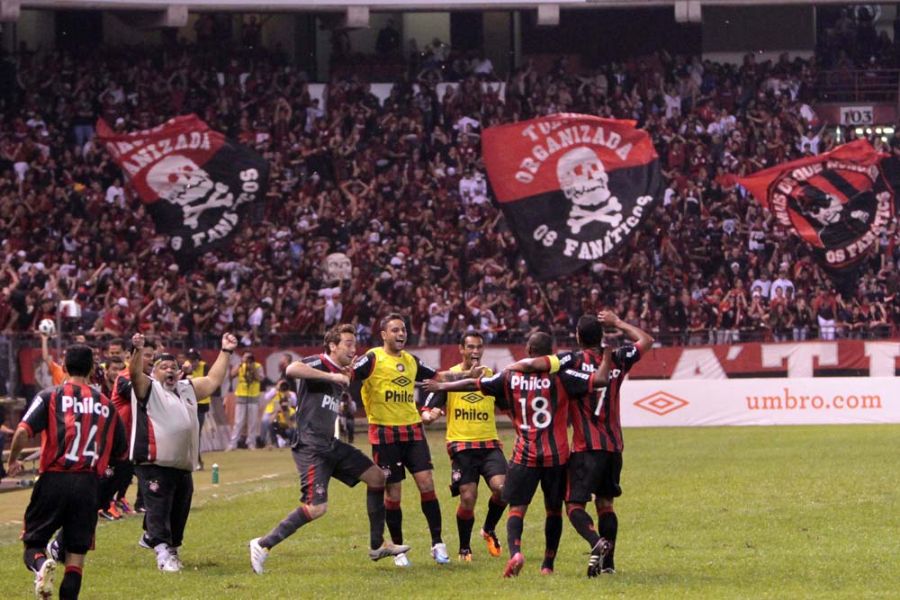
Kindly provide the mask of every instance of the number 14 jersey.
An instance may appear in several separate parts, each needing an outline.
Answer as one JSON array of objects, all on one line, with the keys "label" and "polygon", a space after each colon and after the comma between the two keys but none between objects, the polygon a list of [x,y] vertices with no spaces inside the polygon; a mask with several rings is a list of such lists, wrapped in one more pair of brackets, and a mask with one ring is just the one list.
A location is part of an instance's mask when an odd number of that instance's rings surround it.
[{"label": "number 14 jersey", "polygon": [[514,423],[517,434],[511,462],[529,467],[562,465],[566,463],[570,453],[567,434],[569,398],[592,393],[596,386],[596,374],[567,369],[558,373],[550,372],[527,373],[504,371],[496,375],[478,379],[478,388],[482,394],[495,396],[497,405],[508,411]]}]

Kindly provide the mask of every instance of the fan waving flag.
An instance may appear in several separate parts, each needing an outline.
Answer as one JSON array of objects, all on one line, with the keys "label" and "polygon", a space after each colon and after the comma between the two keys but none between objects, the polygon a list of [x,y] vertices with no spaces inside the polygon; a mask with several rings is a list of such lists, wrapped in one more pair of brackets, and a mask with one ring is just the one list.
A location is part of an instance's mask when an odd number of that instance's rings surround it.
[{"label": "fan waving flag", "polygon": [[542,280],[570,273],[587,264],[606,258],[624,244],[650,211],[660,194],[661,180],[657,154],[647,132],[636,129],[633,121],[614,120],[579,114],[558,114],[526,121],[485,129],[482,141],[484,161],[496,198],[518,242],[531,272]]},{"label": "fan waving flag", "polygon": [[247,214],[251,205],[266,196],[269,169],[267,161],[254,152],[229,140],[222,134],[213,130],[194,114],[174,118],[153,129],[121,134],[115,132],[101,119],[97,125],[98,137],[123,171],[154,221],[158,232],[169,236],[171,247],[180,263],[230,238]]},{"label": "fan waving flag", "polygon": [[773,212],[779,223],[801,238],[811,247],[814,257],[825,267],[838,271],[851,267],[878,248],[880,235],[894,217],[894,192],[885,177],[880,163],[884,155],[878,152],[865,140],[858,140],[839,147],[827,153],[776,166],[740,179],[740,183],[764,206]]}]

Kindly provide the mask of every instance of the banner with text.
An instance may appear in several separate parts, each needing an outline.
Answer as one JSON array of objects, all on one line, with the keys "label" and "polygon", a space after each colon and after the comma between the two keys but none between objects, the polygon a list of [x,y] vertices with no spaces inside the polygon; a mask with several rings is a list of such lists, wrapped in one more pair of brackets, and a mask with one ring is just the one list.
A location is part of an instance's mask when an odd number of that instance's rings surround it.
[{"label": "banner with text", "polygon": [[485,129],[482,140],[484,162],[495,196],[515,236],[530,270],[537,278],[545,279],[567,274],[607,256],[623,245],[649,213],[660,194],[661,182],[657,153],[647,132],[636,129],[633,121],[615,120],[580,114],[557,114],[526,121]]},{"label": "banner with text", "polygon": [[269,169],[267,161],[254,152],[228,139],[221,133],[212,130],[194,114],[174,118],[153,129],[129,133],[116,133],[101,119],[97,125],[98,137],[121,168],[153,219],[158,232],[169,236],[170,246],[180,261],[186,261],[228,239],[247,215],[249,206],[266,197]]}]

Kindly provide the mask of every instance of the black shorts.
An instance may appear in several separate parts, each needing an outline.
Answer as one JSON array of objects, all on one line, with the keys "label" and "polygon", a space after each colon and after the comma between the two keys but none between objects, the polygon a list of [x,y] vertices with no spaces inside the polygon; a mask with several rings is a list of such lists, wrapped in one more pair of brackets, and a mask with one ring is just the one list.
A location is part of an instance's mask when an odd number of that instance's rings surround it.
[{"label": "black shorts", "polygon": [[499,448],[490,448],[486,449],[468,449],[455,452],[451,457],[451,465],[452,469],[450,489],[453,497],[460,495],[459,487],[463,485],[478,482],[479,477],[483,477],[487,484],[494,476],[507,474],[507,464],[505,456]]},{"label": "black shorts", "polygon": [[404,466],[412,474],[433,469],[429,446],[425,440],[414,440],[402,442],[395,442],[387,444],[372,444],[373,461],[384,471],[387,478],[387,483],[396,483],[405,479]]},{"label": "black shorts", "polygon": [[547,467],[538,466],[530,467],[510,462],[503,490],[503,500],[511,506],[521,506],[530,504],[538,485],[540,485],[544,495],[545,507],[555,510],[561,509],[566,489],[566,465]]},{"label": "black shorts", "polygon": [[98,486],[98,477],[92,473],[45,472],[38,478],[25,514],[24,532],[22,539],[27,547],[44,548],[58,529],[62,528],[66,553],[85,554],[93,547],[94,535],[97,522]]},{"label": "black shorts", "polygon": [[375,464],[357,448],[336,439],[330,448],[319,448],[311,446],[302,446],[292,449],[292,454],[301,482],[301,503],[306,504],[319,505],[327,502],[328,483],[332,477],[351,487],[359,483],[361,475]]},{"label": "black shorts", "polygon": [[570,455],[568,466],[568,487],[566,495],[566,502],[585,504],[590,502],[593,496],[600,498],[613,498],[621,496],[620,478],[622,467],[622,452],[592,451],[575,452]]}]

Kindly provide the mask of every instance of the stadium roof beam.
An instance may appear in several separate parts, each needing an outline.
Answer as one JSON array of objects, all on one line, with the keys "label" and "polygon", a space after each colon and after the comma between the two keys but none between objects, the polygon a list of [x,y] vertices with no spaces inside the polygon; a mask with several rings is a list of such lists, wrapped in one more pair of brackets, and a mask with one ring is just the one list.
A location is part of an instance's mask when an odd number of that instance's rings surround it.
[{"label": "stadium roof beam", "polygon": [[[679,4],[694,5],[690,10],[685,7],[685,16],[699,15],[703,6],[802,5],[847,4],[849,0],[559,0],[555,2],[544,0],[296,0],[268,0],[264,3],[254,0],[177,0],[177,5],[183,6],[189,11],[286,12],[308,12],[313,11],[346,12],[352,7],[373,11],[418,11],[539,9],[540,5],[555,5],[562,9],[613,8],[633,8],[671,6],[676,9]],[[171,0],[0,0],[0,7],[11,15],[15,13],[14,6],[32,9],[80,9],[160,11],[173,4]]]}]

